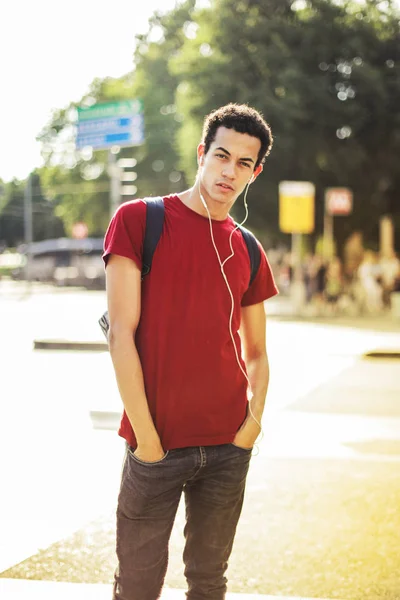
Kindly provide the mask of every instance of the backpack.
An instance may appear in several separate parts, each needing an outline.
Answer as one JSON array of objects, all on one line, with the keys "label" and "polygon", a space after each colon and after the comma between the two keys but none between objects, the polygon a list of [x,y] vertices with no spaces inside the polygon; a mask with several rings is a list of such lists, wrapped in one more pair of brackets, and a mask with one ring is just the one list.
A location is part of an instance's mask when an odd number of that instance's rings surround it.
[{"label": "backpack", "polygon": [[[164,220],[164,201],[160,196],[155,198],[145,198],[146,208],[146,217],[145,234],[143,246],[142,266],[141,279],[150,273],[154,253],[159,240],[161,236]],[[249,287],[253,283],[258,271],[261,259],[260,250],[255,236],[248,230],[242,226],[236,224],[242,235],[246,244],[250,261],[251,273],[249,283]],[[108,338],[109,322],[107,310],[99,320],[99,324],[107,340]]]}]

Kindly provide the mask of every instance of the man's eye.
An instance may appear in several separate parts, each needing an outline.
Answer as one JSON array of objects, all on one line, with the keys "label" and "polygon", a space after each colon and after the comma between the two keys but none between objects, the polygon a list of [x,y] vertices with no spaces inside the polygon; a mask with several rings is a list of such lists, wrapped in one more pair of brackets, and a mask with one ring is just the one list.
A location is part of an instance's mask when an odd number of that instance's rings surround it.
[{"label": "man's eye", "polygon": [[242,166],[249,167],[251,166],[246,162],[242,162],[240,163]]},{"label": "man's eye", "polygon": [[222,158],[226,158],[226,155],[222,154],[216,154],[216,156]]}]

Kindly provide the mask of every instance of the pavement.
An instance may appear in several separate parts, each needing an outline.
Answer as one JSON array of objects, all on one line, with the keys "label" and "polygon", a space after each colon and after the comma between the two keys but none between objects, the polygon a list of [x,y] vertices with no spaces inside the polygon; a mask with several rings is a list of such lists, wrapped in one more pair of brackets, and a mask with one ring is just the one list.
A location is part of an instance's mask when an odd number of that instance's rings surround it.
[{"label": "pavement", "polygon": [[[1,598],[5,600],[69,600],[72,598],[75,600],[110,600],[112,592],[112,585],[90,584],[64,583],[59,583],[44,581],[25,581],[9,579],[0,579],[0,590]],[[228,593],[225,600],[288,600],[282,597],[277,597],[255,594],[242,594]],[[167,589],[163,590],[160,600],[185,600],[186,596],[184,590]],[[310,599],[291,596],[290,600],[324,600],[314,598]]]},{"label": "pavement", "polygon": [[[245,502],[229,570],[230,600],[285,599],[400,600],[400,516],[398,512],[400,444],[400,362],[386,356],[368,357],[369,353],[385,348],[395,355],[400,345],[400,323],[387,316],[360,319],[295,317],[285,298],[267,303],[268,320],[267,333],[272,376],[263,424],[264,434],[252,459]],[[2,337],[0,360],[2,398],[0,418],[1,493],[0,510],[0,598],[30,598],[109,598],[114,566],[114,516],[123,446],[115,432],[121,408],[109,360],[97,319],[105,309],[105,293],[34,286],[27,295],[20,283],[0,281],[0,313]],[[184,511],[181,505],[171,539],[171,554],[163,600],[183,598],[182,560]],[[87,344],[84,353],[62,349],[35,349],[35,340]]]},{"label": "pavement", "polygon": [[[112,586],[108,585],[94,584],[58,583],[43,581],[24,581],[8,579],[0,579],[0,589],[1,597],[8,600],[26,600],[30,599],[51,600],[69,600],[72,598],[75,600],[110,600],[112,591]],[[286,600],[285,598],[254,594],[243,594],[227,593],[226,600]],[[183,600],[186,598],[184,590],[165,589],[162,594],[159,600]],[[298,598],[291,597],[290,600],[319,600],[315,598],[309,599],[297,597]]]}]

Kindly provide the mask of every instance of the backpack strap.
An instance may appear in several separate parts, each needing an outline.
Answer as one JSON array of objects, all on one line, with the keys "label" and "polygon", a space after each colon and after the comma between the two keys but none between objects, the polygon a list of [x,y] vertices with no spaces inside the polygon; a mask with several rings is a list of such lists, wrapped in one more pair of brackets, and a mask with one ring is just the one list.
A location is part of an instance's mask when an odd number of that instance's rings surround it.
[{"label": "backpack strap", "polygon": [[142,279],[150,272],[154,253],[162,232],[164,220],[164,203],[162,197],[157,197],[153,198],[144,198],[146,205],[146,218],[145,235],[143,244],[142,263]]},{"label": "backpack strap", "polygon": [[250,277],[249,286],[250,287],[254,280],[257,274],[260,265],[261,259],[261,255],[259,247],[257,241],[255,237],[249,230],[242,226],[238,225],[239,230],[240,230],[246,244],[249,256],[250,261],[251,273]]},{"label": "backpack strap", "polygon": [[[161,235],[164,221],[164,203],[162,197],[157,197],[153,198],[144,198],[146,205],[146,216],[145,235],[143,244],[142,263],[142,280],[150,271],[154,252]],[[109,325],[109,320],[108,311],[106,311],[98,321],[105,337],[108,341]]]}]

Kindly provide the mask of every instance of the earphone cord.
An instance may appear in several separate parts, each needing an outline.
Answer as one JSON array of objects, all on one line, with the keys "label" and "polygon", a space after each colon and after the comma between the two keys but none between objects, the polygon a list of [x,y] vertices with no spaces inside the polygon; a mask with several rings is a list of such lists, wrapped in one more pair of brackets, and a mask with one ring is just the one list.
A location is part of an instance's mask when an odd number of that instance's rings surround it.
[{"label": "earphone cord", "polygon": [[[248,215],[247,194],[249,189],[249,185],[248,183],[244,197],[244,204],[246,213],[244,220],[233,229],[230,235],[229,242],[231,254],[222,262],[219,252],[216,245],[213,232],[211,216],[207,205],[201,193],[199,191],[201,200],[207,212],[209,221],[211,240],[219,262],[221,271],[231,299],[231,309],[229,321],[229,330],[235,354],[236,360],[240,369],[245,377],[251,391],[251,385],[247,373],[243,368],[239,358],[236,344],[234,338],[232,328],[232,324],[234,309],[234,298],[224,270],[224,266],[228,260],[229,260],[235,255],[232,243],[232,236],[237,229],[246,222]],[[257,423],[260,428],[261,437],[260,441],[262,440],[263,434],[262,426],[253,413],[251,406],[251,397],[248,403],[249,411],[254,421]]]}]

